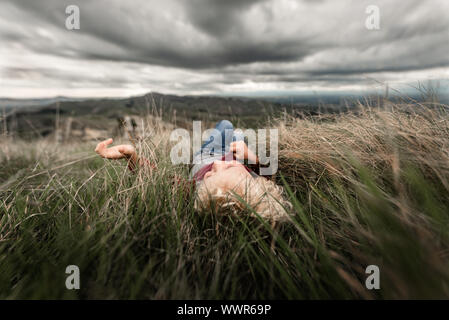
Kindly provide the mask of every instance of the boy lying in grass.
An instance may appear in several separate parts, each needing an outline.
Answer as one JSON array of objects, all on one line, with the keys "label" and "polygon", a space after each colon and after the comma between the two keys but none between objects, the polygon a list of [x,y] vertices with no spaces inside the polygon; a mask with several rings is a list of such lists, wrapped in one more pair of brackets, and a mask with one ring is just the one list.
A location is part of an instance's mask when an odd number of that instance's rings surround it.
[{"label": "boy lying in grass", "polygon": [[[215,130],[194,156],[195,165],[191,168],[190,177],[191,181],[195,182],[196,190],[196,196],[195,207],[199,210],[208,211],[213,205],[221,211],[228,210],[235,213],[246,209],[248,205],[261,217],[274,221],[288,220],[287,210],[291,207],[290,203],[283,198],[283,189],[268,179],[259,175],[259,164],[258,157],[247,147],[243,136],[234,132],[232,123],[224,119],[217,123]],[[108,139],[98,144],[95,150],[101,157],[109,159],[127,159],[129,170],[133,170],[138,166],[147,166],[154,170],[156,168],[148,159],[138,156],[135,149],[132,145],[120,145],[107,148],[114,140]],[[244,165],[244,160],[255,165]]]}]

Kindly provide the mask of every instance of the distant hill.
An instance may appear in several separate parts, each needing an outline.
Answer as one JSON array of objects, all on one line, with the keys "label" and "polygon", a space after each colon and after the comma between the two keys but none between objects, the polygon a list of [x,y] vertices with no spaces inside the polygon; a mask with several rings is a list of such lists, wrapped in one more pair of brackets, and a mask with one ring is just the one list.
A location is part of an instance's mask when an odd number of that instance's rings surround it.
[{"label": "distant hill", "polygon": [[174,123],[179,127],[191,128],[192,120],[200,120],[208,126],[222,119],[229,119],[238,127],[263,127],[271,116],[280,116],[285,112],[292,114],[304,113],[312,115],[320,113],[335,113],[354,108],[358,99],[372,106],[383,105],[383,97],[376,95],[362,97],[356,96],[340,97],[329,95],[320,96],[317,101],[317,96],[267,97],[256,97],[252,98],[242,97],[212,96],[188,96],[166,95],[158,93],[149,93],[142,96],[123,98],[78,99],[63,97],[25,100],[17,99],[0,99],[0,132],[5,132],[5,122],[8,134],[25,138],[33,138],[37,136],[46,136],[54,133],[56,127],[62,128],[68,121],[72,129],[84,132],[88,130],[109,130],[118,126],[124,117],[130,116],[139,118],[149,114],[165,121]]},{"label": "distant hill", "polygon": [[[174,122],[181,127],[190,127],[192,120],[200,120],[210,123],[223,119],[229,119],[239,126],[256,126],[264,121],[270,116],[297,108],[297,105],[266,101],[261,99],[208,96],[186,96],[166,95],[158,93],[150,93],[143,96],[115,99],[73,99],[61,97],[51,99],[13,100],[2,99],[3,106],[9,106],[6,116],[7,129],[9,133],[23,137],[45,136],[51,134],[56,126],[56,119],[59,119],[60,125],[70,118],[71,125],[79,129],[89,128],[103,130],[113,127],[125,116],[142,116],[149,114],[159,117],[166,121]],[[3,133],[4,120],[0,122],[0,129]]]},{"label": "distant hill", "polygon": [[58,101],[62,102],[63,101],[80,101],[85,100],[87,99],[82,99],[63,97],[57,97],[53,98],[31,99],[18,99],[0,98],[0,107],[4,107],[9,110],[11,108],[15,107],[38,106],[43,106],[58,102]]}]

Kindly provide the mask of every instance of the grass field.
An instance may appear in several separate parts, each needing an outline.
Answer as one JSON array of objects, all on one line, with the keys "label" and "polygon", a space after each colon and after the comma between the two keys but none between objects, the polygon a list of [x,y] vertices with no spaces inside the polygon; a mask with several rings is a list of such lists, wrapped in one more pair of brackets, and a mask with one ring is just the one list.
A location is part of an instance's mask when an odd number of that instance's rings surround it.
[{"label": "grass field", "polygon": [[[299,118],[287,116],[272,120],[271,126],[280,128],[280,147],[279,170],[275,178],[284,187],[293,206],[293,220],[289,223],[273,225],[245,215],[238,217],[198,214],[194,209],[194,197],[173,184],[173,175],[188,175],[188,167],[171,165],[169,157],[169,131],[150,118],[148,137],[139,142],[138,150],[159,165],[156,172],[141,170],[134,174],[127,172],[125,163],[104,160],[94,154],[95,143],[54,144],[49,139],[29,142],[4,138],[1,142],[0,167],[0,299],[136,299],[294,299],[449,298],[449,114],[445,106],[416,104],[407,106],[389,106],[379,110],[362,105],[357,113]],[[65,268],[73,264],[79,266],[81,273],[81,290],[67,290]],[[376,264],[380,270],[380,290],[367,290],[365,267]]]}]

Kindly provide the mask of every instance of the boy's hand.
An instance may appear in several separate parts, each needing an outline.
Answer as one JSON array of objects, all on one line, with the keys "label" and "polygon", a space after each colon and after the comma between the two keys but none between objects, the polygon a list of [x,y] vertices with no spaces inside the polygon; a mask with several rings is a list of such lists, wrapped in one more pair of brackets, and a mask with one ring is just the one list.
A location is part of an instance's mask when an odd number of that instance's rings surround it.
[{"label": "boy's hand", "polygon": [[243,141],[235,141],[230,144],[230,151],[234,153],[236,159],[239,160],[243,160],[247,159],[248,151],[248,149],[246,143]]},{"label": "boy's hand", "polygon": [[234,153],[236,159],[239,160],[244,160],[248,159],[249,162],[254,164],[257,163],[257,156],[250,150],[249,149],[244,141],[235,141],[230,144],[230,151]]},{"label": "boy's hand", "polygon": [[109,145],[113,142],[112,138],[99,142],[95,149],[95,150],[101,157],[109,159],[120,159],[125,158],[130,159],[134,157],[136,155],[134,147],[131,145],[120,145],[108,148],[106,147]]}]

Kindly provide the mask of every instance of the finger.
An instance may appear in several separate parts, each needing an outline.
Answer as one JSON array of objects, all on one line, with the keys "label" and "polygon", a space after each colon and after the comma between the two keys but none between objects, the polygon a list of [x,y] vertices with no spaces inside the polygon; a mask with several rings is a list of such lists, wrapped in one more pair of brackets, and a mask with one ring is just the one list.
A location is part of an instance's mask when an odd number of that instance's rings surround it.
[{"label": "finger", "polygon": [[103,142],[104,141],[100,142],[96,145],[95,152],[98,152],[102,147]]},{"label": "finger", "polygon": [[107,145],[111,144],[113,140],[111,139],[113,138],[109,138],[109,139],[103,141],[97,144],[97,145],[95,149],[96,152],[98,152],[104,149]]},{"label": "finger", "polygon": [[110,145],[113,141],[113,140],[114,139],[110,138],[108,139],[103,142],[104,144],[104,146]]},{"label": "finger", "polygon": [[98,143],[95,149],[95,152],[100,153],[104,147],[103,143],[101,142],[99,143]]},{"label": "finger", "polygon": [[243,146],[240,144],[235,144],[233,148],[234,151],[236,152],[240,152],[244,150]]}]

